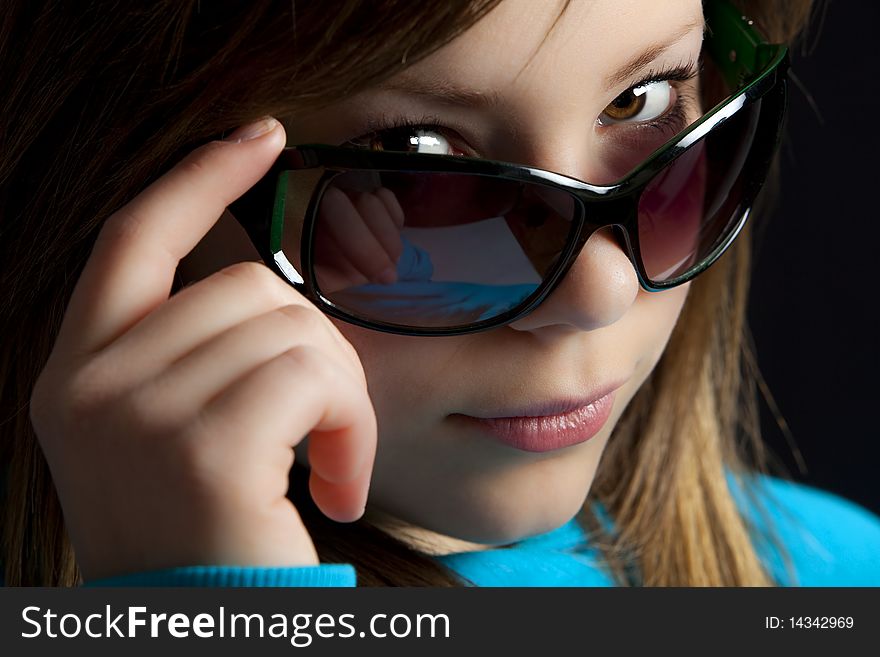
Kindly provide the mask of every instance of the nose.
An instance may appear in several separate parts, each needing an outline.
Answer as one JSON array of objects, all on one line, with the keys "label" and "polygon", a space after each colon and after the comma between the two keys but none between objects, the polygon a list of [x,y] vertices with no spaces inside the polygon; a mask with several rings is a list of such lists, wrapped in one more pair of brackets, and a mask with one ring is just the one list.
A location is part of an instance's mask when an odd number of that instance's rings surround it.
[{"label": "nose", "polygon": [[591,331],[613,324],[623,316],[636,300],[639,290],[638,280],[633,266],[617,240],[613,227],[607,226],[597,230],[592,234],[563,278],[552,292],[539,306],[526,316],[510,324],[510,328],[519,331],[529,331],[543,337],[567,331]]}]

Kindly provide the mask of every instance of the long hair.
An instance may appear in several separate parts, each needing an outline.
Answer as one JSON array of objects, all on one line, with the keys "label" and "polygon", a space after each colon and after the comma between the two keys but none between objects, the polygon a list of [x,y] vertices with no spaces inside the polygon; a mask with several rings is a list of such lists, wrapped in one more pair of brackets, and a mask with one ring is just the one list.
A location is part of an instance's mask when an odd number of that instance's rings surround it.
[{"label": "long hair", "polygon": [[[228,129],[267,114],[288,117],[347,96],[392,75],[452,40],[491,10],[500,0],[464,0],[426,4],[400,0],[309,2],[285,0],[231,0],[221,3],[175,0],[127,5],[101,0],[73,3],[9,0],[0,16],[0,280],[4,306],[0,319],[0,477],[6,475],[5,499],[0,504],[0,552],[6,585],[73,586],[81,580],[50,473],[29,420],[30,391],[51,350],[66,304],[103,221],[191,150]],[[579,521],[589,530],[621,584],[738,585],[771,583],[757,556],[750,530],[735,505],[724,476],[765,468],[755,408],[754,372],[742,368],[748,345],[745,306],[749,281],[750,228],[746,228],[730,251],[695,281],[661,361],[627,408],[608,445]],[[460,585],[462,581],[433,558],[413,550],[365,521],[340,526],[324,518],[311,502],[298,465],[293,467],[290,494],[308,527],[322,561],[354,563],[360,585]],[[738,4],[773,41],[791,41],[808,18],[810,0],[744,0]],[[594,514],[595,502],[601,502],[615,520],[616,533],[608,536]]]}]

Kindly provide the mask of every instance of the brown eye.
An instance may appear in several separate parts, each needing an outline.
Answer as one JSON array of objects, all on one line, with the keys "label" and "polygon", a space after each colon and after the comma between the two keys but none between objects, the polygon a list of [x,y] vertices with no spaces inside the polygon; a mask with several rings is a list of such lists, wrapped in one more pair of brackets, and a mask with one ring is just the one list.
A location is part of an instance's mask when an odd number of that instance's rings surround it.
[{"label": "brown eye", "polygon": [[638,114],[643,108],[645,104],[645,94],[638,95],[631,89],[618,96],[613,102],[606,107],[605,114],[611,118],[618,121],[630,119]]},{"label": "brown eye", "polygon": [[650,121],[664,114],[671,106],[675,99],[674,89],[668,81],[663,80],[634,87],[621,94],[610,103],[599,117],[599,123],[603,125],[609,125],[617,123],[636,123]]}]

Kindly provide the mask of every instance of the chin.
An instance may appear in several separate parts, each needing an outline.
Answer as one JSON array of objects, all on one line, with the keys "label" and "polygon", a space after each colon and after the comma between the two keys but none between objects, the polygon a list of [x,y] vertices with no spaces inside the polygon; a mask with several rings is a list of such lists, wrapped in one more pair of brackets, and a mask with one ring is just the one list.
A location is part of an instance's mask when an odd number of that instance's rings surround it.
[{"label": "chin", "polygon": [[571,496],[571,499],[556,499],[539,504],[530,503],[522,505],[505,504],[500,507],[494,505],[465,514],[450,526],[450,533],[456,530],[457,537],[468,541],[490,545],[499,545],[511,543],[554,530],[569,522],[581,510],[583,503],[583,496]]},{"label": "chin", "polygon": [[592,475],[588,481],[566,481],[560,476],[552,483],[523,481],[487,486],[484,479],[472,486],[458,484],[451,493],[447,487],[444,496],[437,498],[436,489],[392,495],[393,500],[408,500],[407,504],[380,505],[399,517],[413,524],[443,535],[470,542],[488,545],[503,545],[554,530],[571,520],[581,509],[592,482]]}]

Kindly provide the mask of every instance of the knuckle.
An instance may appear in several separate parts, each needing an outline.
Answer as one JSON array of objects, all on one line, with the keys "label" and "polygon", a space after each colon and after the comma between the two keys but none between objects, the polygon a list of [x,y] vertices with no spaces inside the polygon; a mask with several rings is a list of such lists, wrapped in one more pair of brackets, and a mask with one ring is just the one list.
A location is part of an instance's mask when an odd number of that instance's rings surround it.
[{"label": "knuckle", "polygon": [[140,240],[143,232],[144,219],[131,204],[127,204],[108,217],[102,226],[96,241],[96,245],[104,242],[119,243],[135,242]]},{"label": "knuckle", "polygon": [[402,208],[394,192],[386,187],[380,187],[374,192],[376,196],[383,204],[395,221],[402,222],[404,217]]},{"label": "knuckle", "polygon": [[164,379],[160,377],[144,382],[129,392],[122,401],[121,406],[129,417],[139,426],[144,428],[151,432],[155,431],[164,434],[169,433],[185,419],[189,410],[186,395],[182,395],[176,390],[169,389],[164,383]]},{"label": "knuckle", "polygon": [[219,271],[221,273],[235,277],[245,278],[251,280],[257,279],[263,276],[263,271],[266,267],[259,262],[251,261],[241,261],[228,266]]},{"label": "knuckle", "polygon": [[396,197],[390,189],[386,187],[379,187],[374,192],[376,196],[382,200],[387,203],[392,202],[396,202]]},{"label": "knuckle", "polygon": [[114,411],[125,418],[126,424],[137,427],[145,433],[149,433],[149,431],[158,418],[158,416],[155,412],[155,406],[151,404],[152,398],[149,394],[145,394],[142,387],[136,390],[130,391],[128,394],[116,400]]},{"label": "knuckle", "polygon": [[365,378],[362,365],[357,351],[333,323],[312,305],[301,305],[296,304],[280,307],[277,312],[292,319],[296,324],[296,328],[299,335],[320,336],[326,338],[321,344],[333,350],[333,353],[352,362],[355,370],[360,378]]},{"label": "knuckle", "polygon": [[204,156],[187,157],[178,164],[178,171],[186,178],[199,178],[206,175],[208,167],[206,162]]},{"label": "knuckle", "polygon": [[87,362],[71,375],[66,384],[61,386],[59,400],[71,416],[82,417],[89,416],[104,404],[109,394],[109,381],[110,373],[98,357]]},{"label": "knuckle", "polygon": [[316,310],[312,310],[307,306],[299,304],[289,304],[279,308],[276,312],[288,321],[294,323],[298,332],[313,335],[327,332],[326,321]]},{"label": "knuckle", "polygon": [[373,193],[365,192],[359,192],[356,201],[356,205],[361,212],[365,214],[374,215],[384,209],[384,205],[382,203]]},{"label": "knuckle", "polygon": [[277,304],[290,302],[290,293],[286,288],[286,284],[264,264],[253,261],[246,261],[233,264],[221,270],[219,274],[241,281],[250,293],[262,295]]},{"label": "knuckle", "polygon": [[84,363],[75,370],[62,375],[47,368],[40,375],[32,391],[29,410],[31,421],[36,431],[52,433],[54,428],[60,432],[75,435],[88,430],[94,419],[104,413],[118,386],[114,384],[112,371],[98,357]]},{"label": "knuckle", "polygon": [[297,345],[282,353],[278,358],[279,364],[287,369],[292,376],[304,377],[311,381],[315,381],[320,385],[329,385],[334,380],[332,367],[328,359],[321,354],[317,349],[309,345]]},{"label": "knuckle", "polygon": [[207,143],[190,153],[181,160],[178,165],[179,170],[186,175],[191,175],[199,177],[205,175],[220,152],[225,146],[223,142],[215,141]]},{"label": "knuckle", "polygon": [[209,158],[206,154],[200,153],[193,153],[179,162],[176,168],[179,175],[186,179],[197,179],[207,177],[209,165],[208,162]]},{"label": "knuckle", "polygon": [[345,197],[345,193],[337,187],[330,185],[324,192],[323,197],[325,201],[335,202],[339,202]]}]

